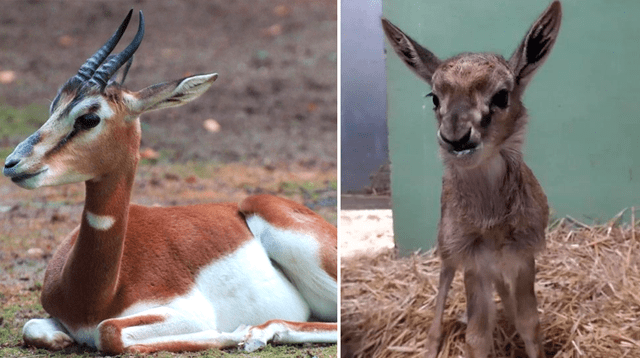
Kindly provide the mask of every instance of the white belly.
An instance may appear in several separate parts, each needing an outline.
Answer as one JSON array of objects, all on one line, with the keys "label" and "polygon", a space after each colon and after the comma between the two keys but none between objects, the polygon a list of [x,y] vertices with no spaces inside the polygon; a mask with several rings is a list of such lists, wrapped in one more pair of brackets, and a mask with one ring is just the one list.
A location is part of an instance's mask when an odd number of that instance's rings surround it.
[{"label": "white belly", "polygon": [[[280,271],[273,266],[260,242],[256,239],[252,239],[232,253],[201,269],[196,278],[194,287],[186,294],[172,299],[165,303],[150,301],[140,302],[125,310],[118,318],[149,314],[165,316],[165,321],[151,326],[151,331],[142,327],[126,329],[125,340],[143,338],[153,332],[161,336],[166,333],[183,334],[209,330],[231,332],[242,325],[260,325],[271,319],[280,319],[301,322],[307,321],[310,315],[310,308],[302,296]],[[97,327],[88,327],[75,330],[66,329],[76,341],[97,348]]]}]

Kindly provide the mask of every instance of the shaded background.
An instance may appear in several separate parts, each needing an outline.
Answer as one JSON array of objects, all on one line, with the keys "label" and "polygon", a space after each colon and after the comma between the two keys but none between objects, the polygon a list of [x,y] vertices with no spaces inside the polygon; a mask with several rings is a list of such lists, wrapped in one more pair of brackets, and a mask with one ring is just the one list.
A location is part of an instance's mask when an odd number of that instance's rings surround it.
[{"label": "shaded background", "polygon": [[[553,217],[571,216],[587,223],[607,221],[623,209],[640,205],[640,117],[638,107],[640,68],[636,65],[640,55],[639,32],[640,3],[628,1],[614,2],[600,0],[562,1],[563,17],[559,37],[547,61],[534,77],[523,98],[530,116],[524,151],[526,163],[531,167],[547,194]],[[395,239],[407,251],[429,247],[434,243],[440,207],[439,203],[442,167],[437,155],[436,126],[430,98],[424,96],[431,91],[427,83],[417,78],[388,47],[387,66],[388,111]],[[431,3],[409,0],[386,0],[383,4],[383,15],[442,59],[464,51],[492,51],[509,58],[535,20],[551,1],[477,1],[465,0]]]},{"label": "shaded background", "polygon": [[[383,35],[380,20],[382,13],[382,0],[353,0],[341,2],[341,165],[341,194],[366,192],[373,183],[369,177],[388,161],[388,136],[386,120],[386,90]],[[343,206],[347,203],[343,197]]]}]

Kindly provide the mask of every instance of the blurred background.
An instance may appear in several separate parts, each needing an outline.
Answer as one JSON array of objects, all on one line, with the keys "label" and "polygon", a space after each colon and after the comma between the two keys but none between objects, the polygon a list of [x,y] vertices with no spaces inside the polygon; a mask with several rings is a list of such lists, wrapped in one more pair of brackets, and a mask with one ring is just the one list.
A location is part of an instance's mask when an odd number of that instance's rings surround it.
[{"label": "blurred background", "polygon": [[367,193],[384,188],[372,186],[371,178],[388,160],[386,113],[386,90],[383,35],[380,23],[382,12],[382,0],[354,0],[341,3],[341,138],[341,190],[343,194]]},{"label": "blurred background", "polygon": [[[39,126],[47,117],[46,111],[59,86],[78,70],[79,66],[103,44],[115,30],[130,8],[143,10],[146,21],[145,37],[135,57],[125,85],[132,90],[198,73],[218,72],[220,76],[207,94],[187,107],[144,115],[142,147],[152,148],[170,161],[201,160],[224,162],[240,161],[277,166],[301,165],[310,167],[321,166],[328,169],[336,166],[336,7],[333,1],[187,1],[160,0],[156,1],[5,1],[0,16],[0,104],[17,108],[29,107],[34,113],[23,125],[32,127],[20,134],[1,130],[1,147],[12,146]],[[136,14],[116,51],[121,50],[134,35],[138,20]],[[202,122],[213,118],[220,126],[218,131],[206,130]]]},{"label": "blurred background", "polygon": [[341,119],[341,208],[346,210],[390,208],[390,174],[387,121],[387,101],[384,44],[380,18],[382,14],[382,0],[353,0],[341,2]]}]

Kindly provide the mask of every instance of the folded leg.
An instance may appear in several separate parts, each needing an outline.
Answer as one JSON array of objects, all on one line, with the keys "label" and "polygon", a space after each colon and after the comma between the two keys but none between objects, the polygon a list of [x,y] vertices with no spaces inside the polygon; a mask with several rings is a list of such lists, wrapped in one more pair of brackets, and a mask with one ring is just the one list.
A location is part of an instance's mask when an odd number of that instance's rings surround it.
[{"label": "folded leg", "polygon": [[74,344],[74,340],[60,322],[54,318],[50,318],[46,319],[33,319],[27,322],[23,328],[23,338],[26,345],[52,350],[60,350]]},{"label": "folded leg", "polygon": [[245,350],[251,352],[263,347],[270,341],[274,343],[296,344],[299,343],[337,343],[338,334],[337,333],[337,323],[303,322],[294,322],[279,320],[271,320],[262,325],[250,327],[246,337]]}]

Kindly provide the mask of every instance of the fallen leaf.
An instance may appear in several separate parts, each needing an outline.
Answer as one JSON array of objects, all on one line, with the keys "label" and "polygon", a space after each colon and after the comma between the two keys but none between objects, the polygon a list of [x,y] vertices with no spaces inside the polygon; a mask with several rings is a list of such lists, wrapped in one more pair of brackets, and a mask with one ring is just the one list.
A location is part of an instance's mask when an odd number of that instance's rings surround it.
[{"label": "fallen leaf", "polygon": [[263,28],[263,33],[268,36],[273,36],[271,37],[279,36],[282,32],[282,25],[278,24],[275,24],[269,27],[264,29]]},{"label": "fallen leaf", "polygon": [[317,105],[315,103],[311,102],[309,104],[308,102],[307,108],[308,112],[313,112],[317,109]]},{"label": "fallen leaf", "polygon": [[67,48],[70,47],[76,43],[75,38],[71,37],[73,36],[65,35],[63,35],[58,38],[58,44],[63,47]]},{"label": "fallen leaf", "polygon": [[153,159],[151,160],[158,159],[160,156],[160,154],[151,148],[145,148],[140,151],[140,157],[143,159]]},{"label": "fallen leaf", "polygon": [[285,5],[278,5],[273,9],[274,14],[280,17],[284,17],[290,14],[291,13],[291,9]]},{"label": "fallen leaf", "polygon": [[205,128],[208,132],[215,133],[216,133],[220,131],[221,130],[221,126],[220,125],[216,120],[212,119],[208,119],[203,122],[204,129]]},{"label": "fallen leaf", "polygon": [[194,184],[197,180],[198,179],[194,176],[192,175],[188,177],[185,179],[185,183],[186,182],[190,184]]},{"label": "fallen leaf", "polygon": [[176,59],[179,54],[180,54],[178,50],[174,48],[162,48],[160,52],[162,57],[166,59]]},{"label": "fallen leaf", "polygon": [[16,78],[17,77],[15,72],[10,70],[6,70],[4,71],[0,71],[0,83],[4,84],[8,84],[13,82]]},{"label": "fallen leaf", "polygon": [[27,251],[27,255],[31,258],[41,258],[43,255],[44,257],[44,250],[43,250],[39,248],[32,248]]}]

